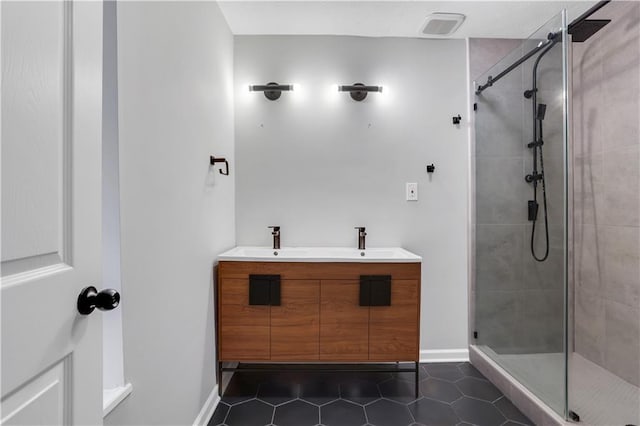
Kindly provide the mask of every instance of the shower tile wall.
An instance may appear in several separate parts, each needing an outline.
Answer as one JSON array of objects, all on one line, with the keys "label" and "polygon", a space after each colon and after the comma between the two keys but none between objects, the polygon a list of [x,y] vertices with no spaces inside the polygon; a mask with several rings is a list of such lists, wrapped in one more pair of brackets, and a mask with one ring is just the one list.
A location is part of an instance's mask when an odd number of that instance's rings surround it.
[{"label": "shower tile wall", "polygon": [[[525,146],[532,138],[531,118],[532,112],[531,101],[523,96],[524,90],[530,88],[532,61],[513,71],[477,98],[478,110],[475,117],[476,135],[472,161],[475,166],[475,223],[476,254],[475,261],[476,274],[472,295],[475,299],[475,327],[479,334],[474,343],[490,346],[497,353],[560,352],[562,348],[563,280],[562,219],[563,209],[562,108],[560,46],[547,55],[540,65],[538,101],[548,104],[545,120],[545,139],[544,154],[549,210],[551,248],[549,258],[542,264],[533,260],[530,250],[531,223],[527,221],[527,201],[532,198],[532,186],[524,181],[524,176],[532,171],[532,151]],[[470,67],[472,80],[486,80],[487,74],[481,75],[502,57],[520,45],[523,40],[470,39]],[[492,70],[494,76],[536,45],[532,40]],[[538,254],[544,253],[544,232],[541,193],[539,193],[540,206],[536,244]]]},{"label": "shower tile wall", "polygon": [[611,23],[586,42],[573,44],[573,75],[574,177],[575,287],[575,351],[636,386],[640,386],[640,131],[640,2],[612,2],[595,14],[593,18],[612,19]]}]

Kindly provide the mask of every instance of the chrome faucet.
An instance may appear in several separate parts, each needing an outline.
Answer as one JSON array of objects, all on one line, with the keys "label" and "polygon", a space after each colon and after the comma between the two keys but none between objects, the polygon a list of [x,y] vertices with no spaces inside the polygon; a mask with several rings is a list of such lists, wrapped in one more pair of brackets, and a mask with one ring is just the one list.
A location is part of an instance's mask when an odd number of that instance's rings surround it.
[{"label": "chrome faucet", "polygon": [[267,228],[269,228],[273,229],[272,233],[273,239],[273,249],[275,250],[280,249],[280,226],[270,226]]},{"label": "chrome faucet", "polygon": [[365,227],[356,227],[354,228],[358,230],[358,238],[359,236],[358,243],[358,249],[361,250],[365,250],[365,238],[366,236]]}]

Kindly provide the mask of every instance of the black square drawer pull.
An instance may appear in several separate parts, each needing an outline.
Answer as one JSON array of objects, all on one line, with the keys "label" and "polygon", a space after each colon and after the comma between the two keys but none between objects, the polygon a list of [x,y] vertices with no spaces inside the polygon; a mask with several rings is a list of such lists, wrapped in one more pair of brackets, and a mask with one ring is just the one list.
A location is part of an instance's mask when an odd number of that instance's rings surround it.
[{"label": "black square drawer pull", "polygon": [[263,305],[280,306],[280,275],[249,275],[249,305]]},{"label": "black square drawer pull", "polygon": [[371,292],[370,287],[371,289],[371,281],[364,279],[361,275],[360,283],[359,306],[370,306]]},{"label": "black square drawer pull", "polygon": [[281,299],[281,289],[280,276],[276,275],[272,280],[270,284],[270,306],[280,306],[281,304],[280,297]]},{"label": "black square drawer pull", "polygon": [[391,306],[391,275],[360,275],[360,306]]}]

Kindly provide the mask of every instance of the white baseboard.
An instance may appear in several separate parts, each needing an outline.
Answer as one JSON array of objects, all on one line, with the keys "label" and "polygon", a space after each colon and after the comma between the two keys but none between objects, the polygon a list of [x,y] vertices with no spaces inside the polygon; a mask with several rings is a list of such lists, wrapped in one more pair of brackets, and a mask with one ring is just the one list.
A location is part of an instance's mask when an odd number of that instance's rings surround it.
[{"label": "white baseboard", "polygon": [[469,352],[468,347],[464,349],[454,349],[432,350],[420,350],[420,362],[442,363],[451,362],[469,362]]},{"label": "white baseboard", "polygon": [[212,417],[220,401],[220,397],[218,394],[218,385],[216,385],[207,399],[204,404],[198,415],[194,421],[193,426],[206,426]]}]

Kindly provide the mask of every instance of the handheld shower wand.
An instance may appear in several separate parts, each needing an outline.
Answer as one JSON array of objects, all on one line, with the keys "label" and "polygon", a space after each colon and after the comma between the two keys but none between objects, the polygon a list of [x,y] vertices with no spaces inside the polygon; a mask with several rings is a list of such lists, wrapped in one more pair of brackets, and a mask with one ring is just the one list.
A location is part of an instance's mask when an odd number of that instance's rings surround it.
[{"label": "handheld shower wand", "polygon": [[[528,200],[528,220],[532,222],[530,247],[533,258],[537,261],[542,262],[548,258],[549,252],[549,240],[548,217],[545,174],[544,170],[543,147],[544,143],[543,136],[543,123],[546,113],[546,104],[537,102],[537,69],[541,59],[545,54],[555,46],[557,39],[553,39],[552,43],[537,57],[533,67],[532,89],[524,91],[524,97],[532,100],[532,116],[533,120],[532,125],[533,140],[527,146],[533,150],[533,168],[532,173],[525,176],[526,182],[531,183],[533,187],[533,200]],[[541,184],[545,231],[545,249],[544,253],[541,257],[536,253],[535,242],[536,225],[539,207],[538,200],[538,182],[542,183]],[[538,172],[538,161],[540,168]]]}]

